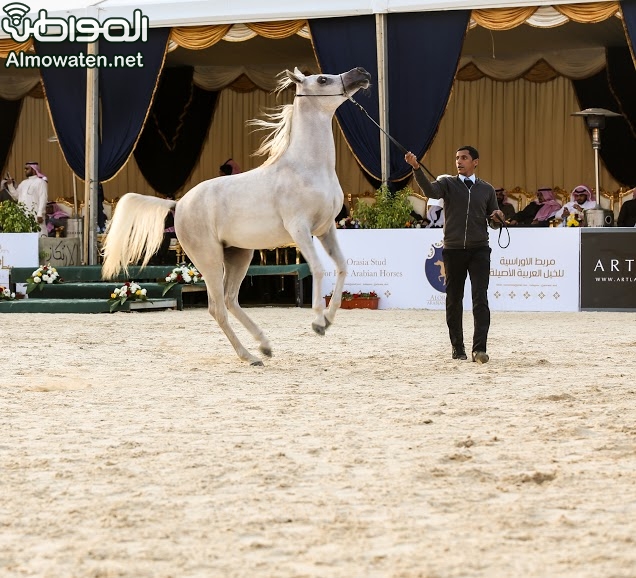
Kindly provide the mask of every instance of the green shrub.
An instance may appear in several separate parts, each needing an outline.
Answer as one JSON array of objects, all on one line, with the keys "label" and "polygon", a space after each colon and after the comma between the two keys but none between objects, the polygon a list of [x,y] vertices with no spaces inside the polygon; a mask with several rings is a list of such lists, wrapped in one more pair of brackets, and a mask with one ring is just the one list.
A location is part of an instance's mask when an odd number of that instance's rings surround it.
[{"label": "green shrub", "polygon": [[5,233],[23,233],[40,232],[40,226],[37,221],[35,213],[31,211],[22,203],[16,203],[10,200],[0,202],[0,232]]},{"label": "green shrub", "polygon": [[360,223],[361,228],[372,229],[380,229],[401,228],[410,227],[413,220],[411,214],[413,207],[408,197],[413,194],[411,187],[406,187],[395,193],[391,193],[387,185],[382,185],[376,192],[374,204],[368,204],[358,199],[354,209],[354,216]]}]

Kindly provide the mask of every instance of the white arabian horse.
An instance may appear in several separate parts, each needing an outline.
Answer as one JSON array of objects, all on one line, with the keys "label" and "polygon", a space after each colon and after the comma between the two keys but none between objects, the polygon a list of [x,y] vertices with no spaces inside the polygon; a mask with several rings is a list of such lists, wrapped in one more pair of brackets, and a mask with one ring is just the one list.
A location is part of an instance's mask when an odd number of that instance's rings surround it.
[{"label": "white arabian horse", "polygon": [[[296,83],[296,95],[293,104],[282,106],[277,113],[268,115],[269,120],[250,121],[258,128],[272,130],[256,154],[269,154],[261,167],[243,173],[206,180],[193,188],[178,201],[131,193],[125,194],[118,203],[104,243],[103,279],[111,279],[130,264],[140,261],[145,265],[162,244],[165,217],[171,209],[175,209],[175,233],[184,251],[202,274],[207,287],[209,313],[214,317],[241,359],[253,365],[262,365],[262,361],[244,347],[229,324],[228,309],[259,343],[260,352],[268,357],[272,355],[270,343],[262,331],[239,306],[238,293],[251,261],[255,249],[270,248],[294,242],[305,257],[313,276],[313,292],[312,307],[316,315],[311,328],[321,336],[332,322],[341,303],[341,295],[346,275],[346,262],[336,239],[335,218],[343,204],[343,193],[335,172],[335,147],[332,129],[332,118],[337,108],[360,89],[369,87],[370,74],[360,67],[338,75],[321,74],[305,76],[296,68],[293,73],[285,70],[277,91]],[[312,242],[312,235],[317,237],[336,265],[336,283],[328,309],[324,309],[320,286],[325,273]]]}]

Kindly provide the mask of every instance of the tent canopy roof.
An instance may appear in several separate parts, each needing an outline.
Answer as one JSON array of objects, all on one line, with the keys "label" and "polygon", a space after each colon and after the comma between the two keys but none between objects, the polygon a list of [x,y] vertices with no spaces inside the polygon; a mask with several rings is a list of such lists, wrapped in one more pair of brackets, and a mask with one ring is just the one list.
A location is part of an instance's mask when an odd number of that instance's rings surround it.
[{"label": "tent canopy roof", "polygon": [[[244,0],[232,2],[224,0],[141,0],[29,0],[28,5],[33,16],[41,9],[47,9],[49,16],[62,17],[73,14],[77,17],[89,16],[103,20],[113,17],[132,19],[133,10],[139,9],[149,18],[151,27],[159,27],[238,23],[347,16],[381,13],[509,7],[534,6],[548,6],[556,4],[568,4],[585,3],[585,0],[564,0],[556,2],[548,0],[330,0],[321,0],[311,3],[294,0]],[[7,5],[12,0],[0,0],[0,7]],[[5,31],[0,31],[0,37],[7,37]]]}]

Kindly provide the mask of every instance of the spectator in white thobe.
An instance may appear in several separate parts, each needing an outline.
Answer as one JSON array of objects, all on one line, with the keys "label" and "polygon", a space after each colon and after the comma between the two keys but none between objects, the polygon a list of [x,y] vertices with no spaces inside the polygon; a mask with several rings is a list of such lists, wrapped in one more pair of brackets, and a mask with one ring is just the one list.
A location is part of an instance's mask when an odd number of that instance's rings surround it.
[{"label": "spectator in white thobe", "polygon": [[16,189],[10,184],[7,186],[10,193],[16,201],[24,204],[29,210],[34,212],[40,226],[41,236],[48,236],[48,231],[46,225],[46,207],[48,200],[48,184],[46,176],[40,172],[39,164],[36,162],[25,163],[25,178]]}]

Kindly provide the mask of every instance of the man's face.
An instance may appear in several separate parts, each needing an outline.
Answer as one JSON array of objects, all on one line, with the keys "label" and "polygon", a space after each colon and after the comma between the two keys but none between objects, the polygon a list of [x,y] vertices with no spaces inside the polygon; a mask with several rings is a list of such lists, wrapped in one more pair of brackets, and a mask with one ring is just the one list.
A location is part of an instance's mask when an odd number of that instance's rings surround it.
[{"label": "man's face", "polygon": [[575,191],[575,202],[580,205],[583,205],[587,200],[587,194],[585,193],[580,193]]},{"label": "man's face", "polygon": [[472,159],[468,150],[462,149],[456,152],[456,163],[458,174],[459,174],[465,177],[470,177],[474,172],[479,162],[479,159]]},{"label": "man's face", "polygon": [[543,192],[537,192],[537,198],[540,203],[543,203],[544,201],[544,199]]},{"label": "man's face", "polygon": [[497,200],[499,204],[503,203],[504,199],[504,191],[502,190],[497,190],[496,193]]},{"label": "man's face", "polygon": [[24,171],[25,169],[25,176],[28,177],[32,176],[36,174],[35,171],[32,166],[28,165],[26,165]]}]

